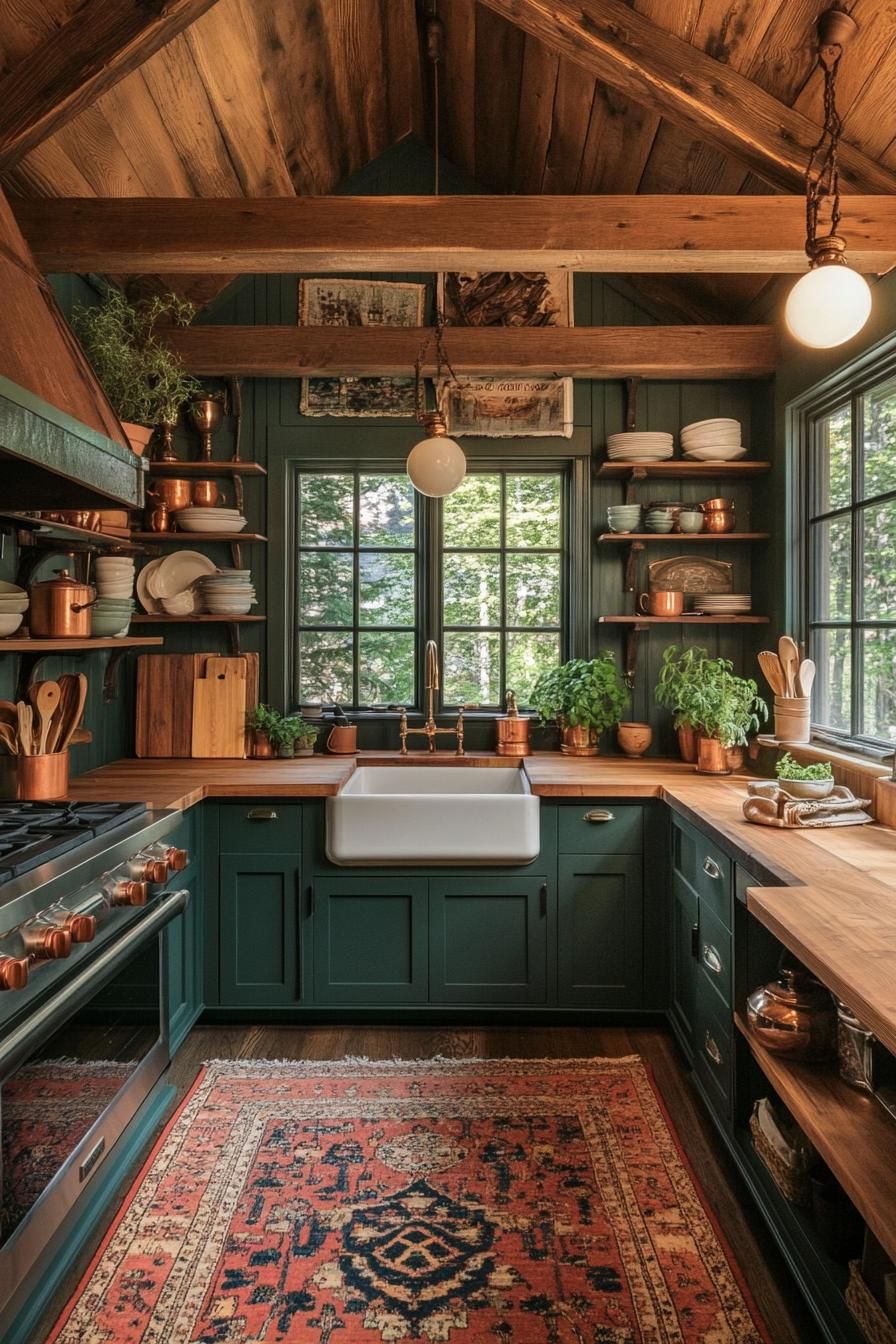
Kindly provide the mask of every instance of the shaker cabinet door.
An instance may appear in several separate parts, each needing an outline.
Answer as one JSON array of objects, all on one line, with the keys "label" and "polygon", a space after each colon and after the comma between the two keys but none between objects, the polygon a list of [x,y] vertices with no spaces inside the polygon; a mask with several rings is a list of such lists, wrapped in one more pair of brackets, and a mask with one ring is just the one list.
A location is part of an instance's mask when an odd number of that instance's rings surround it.
[{"label": "shaker cabinet door", "polygon": [[558,948],[558,997],[560,1005],[605,1008],[637,1007],[642,1003],[644,988],[643,959],[643,889],[641,856],[633,854],[561,855],[559,869]]},{"label": "shaker cabinet door", "polygon": [[696,892],[681,878],[673,875],[671,892],[672,908],[670,964],[670,1020],[681,1045],[690,1059],[693,1051],[696,1003],[696,984],[699,949],[699,904]]},{"label": "shaker cabinet door", "polygon": [[426,1002],[428,988],[427,965],[427,879],[360,875],[349,877],[318,877],[313,884],[314,970],[314,996],[317,1004],[374,1004],[384,1006]]},{"label": "shaker cabinet door", "polygon": [[219,957],[220,1003],[222,1007],[281,1007],[296,1004],[301,998],[298,920],[299,872],[295,854],[223,854],[220,860],[220,904]]},{"label": "shaker cabinet door", "polygon": [[517,878],[485,875],[430,880],[430,989],[432,1003],[499,1005],[543,1005],[547,1000],[547,962],[548,882],[543,876]]}]

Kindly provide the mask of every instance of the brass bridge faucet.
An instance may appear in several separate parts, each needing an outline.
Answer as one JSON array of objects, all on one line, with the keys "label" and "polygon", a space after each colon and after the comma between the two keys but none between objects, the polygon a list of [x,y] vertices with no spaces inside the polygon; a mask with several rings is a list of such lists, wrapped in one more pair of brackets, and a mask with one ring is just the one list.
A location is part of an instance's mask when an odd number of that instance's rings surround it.
[{"label": "brass bridge faucet", "polygon": [[438,735],[454,735],[456,739],[455,755],[461,757],[465,755],[464,746],[464,715],[461,707],[454,727],[438,727],[434,718],[433,697],[440,685],[439,674],[439,656],[436,641],[429,640],[425,648],[425,688],[427,692],[427,716],[424,725],[419,728],[409,728],[406,707],[401,710],[400,723],[401,755],[408,755],[407,740],[408,736],[421,735],[426,737],[430,754],[435,751],[435,740]]}]

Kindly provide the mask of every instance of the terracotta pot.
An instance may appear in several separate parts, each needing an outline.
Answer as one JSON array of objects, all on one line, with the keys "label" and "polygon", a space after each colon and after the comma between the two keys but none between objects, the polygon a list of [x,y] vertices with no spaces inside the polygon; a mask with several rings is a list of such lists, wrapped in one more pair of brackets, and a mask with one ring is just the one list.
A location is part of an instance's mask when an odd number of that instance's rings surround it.
[{"label": "terracotta pot", "polygon": [[254,730],[252,738],[252,757],[256,759],[270,759],[275,755],[267,733],[262,730]]},{"label": "terracotta pot", "polygon": [[726,748],[725,754],[729,769],[733,772],[738,772],[743,768],[745,755],[745,749],[741,746]]},{"label": "terracotta pot", "polygon": [[697,762],[697,772],[703,774],[727,775],[731,773],[727,758],[726,749],[718,739],[701,734],[698,741]]},{"label": "terracotta pot", "polygon": [[652,730],[649,724],[643,723],[619,723],[617,730],[617,741],[620,748],[627,757],[635,759],[641,757],[649,747],[652,741]]},{"label": "terracotta pot", "polygon": [[687,763],[697,763],[697,732],[691,725],[682,725],[677,730],[679,749],[682,760]]},{"label": "terracotta pot", "polygon": [[146,450],[153,435],[154,429],[131,422],[122,421],[122,426],[131,449],[137,456],[142,456]]},{"label": "terracotta pot", "polygon": [[357,750],[357,725],[350,724],[348,725],[336,725],[332,727],[327,740],[327,750],[334,754],[354,754]]},{"label": "terracotta pot", "polygon": [[561,729],[561,752],[568,755],[581,756],[595,756],[599,754],[598,735],[594,730],[578,726],[568,726]]}]

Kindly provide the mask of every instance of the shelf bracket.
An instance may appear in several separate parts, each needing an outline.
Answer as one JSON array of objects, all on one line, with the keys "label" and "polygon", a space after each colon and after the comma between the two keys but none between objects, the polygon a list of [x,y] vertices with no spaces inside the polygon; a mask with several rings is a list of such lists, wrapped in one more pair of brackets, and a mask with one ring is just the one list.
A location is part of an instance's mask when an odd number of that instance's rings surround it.
[{"label": "shelf bracket", "polygon": [[625,377],[626,403],[625,425],[627,433],[636,430],[638,392],[642,379],[640,375]]},{"label": "shelf bracket", "polygon": [[624,548],[623,559],[623,591],[634,593],[637,587],[638,563],[639,553],[645,550],[645,542],[634,541]]},{"label": "shelf bracket", "polygon": [[18,673],[15,691],[15,699],[27,701],[29,688],[36,679],[38,670],[48,654],[43,652],[26,652],[19,654],[18,662]]},{"label": "shelf bracket", "polygon": [[240,656],[241,650],[240,629],[237,624],[232,622],[228,624],[228,637],[232,656]]},{"label": "shelf bracket", "polygon": [[626,483],[625,503],[633,503],[637,502],[637,497],[636,486],[641,482],[647,478],[647,471],[642,465],[633,467]]},{"label": "shelf bracket", "polygon": [[111,651],[105,667],[103,679],[103,703],[113,703],[118,697],[118,672],[121,664],[130,652],[128,648],[125,647]]},{"label": "shelf bracket", "polygon": [[627,628],[624,643],[624,664],[623,675],[626,686],[630,689],[635,685],[637,662],[640,644],[640,635],[649,628],[643,624],[637,624]]}]

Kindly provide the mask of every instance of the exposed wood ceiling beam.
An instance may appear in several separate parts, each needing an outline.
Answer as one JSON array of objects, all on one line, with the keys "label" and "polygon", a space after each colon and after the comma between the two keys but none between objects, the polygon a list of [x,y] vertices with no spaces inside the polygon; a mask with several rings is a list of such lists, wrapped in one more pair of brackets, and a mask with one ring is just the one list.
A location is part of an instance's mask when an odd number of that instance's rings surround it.
[{"label": "exposed wood ceiling beam", "polygon": [[[446,352],[457,375],[502,373],[544,377],[556,374],[598,379],[638,375],[660,379],[757,378],[772,374],[777,364],[777,340],[772,326],[641,326],[633,327],[448,328],[445,334]],[[180,354],[190,371],[201,376],[293,377],[340,374],[346,376],[409,375],[430,328],[204,325],[160,330],[159,337]],[[437,372],[432,357],[423,363],[427,377]]]},{"label": "exposed wood ceiling beam", "polygon": [[216,0],[86,0],[54,34],[0,81],[0,167],[9,169],[29,151],[124,78],[213,6]]},{"label": "exposed wood ceiling beam", "polygon": [[[806,269],[804,198],[771,196],[668,196],[331,197],[248,199],[36,199],[12,201],[20,226],[44,272],[149,273],[327,273],[566,268],[594,272],[729,272],[799,273]],[[896,194],[882,197],[852,197],[845,202],[844,228],[851,265],[870,274],[885,271],[896,261]]]},{"label": "exposed wood ceiling beam", "polygon": [[[789,107],[728,66],[658,26],[620,0],[481,0],[482,4],[511,21],[555,53],[587,70],[591,75],[740,160],[763,179],[784,192],[801,188],[808,152],[818,139],[819,127],[807,117]],[[841,182],[847,189],[864,192],[896,192],[896,176],[857,149],[844,143],[840,149]]]}]

